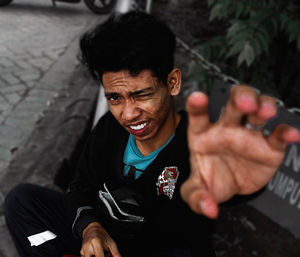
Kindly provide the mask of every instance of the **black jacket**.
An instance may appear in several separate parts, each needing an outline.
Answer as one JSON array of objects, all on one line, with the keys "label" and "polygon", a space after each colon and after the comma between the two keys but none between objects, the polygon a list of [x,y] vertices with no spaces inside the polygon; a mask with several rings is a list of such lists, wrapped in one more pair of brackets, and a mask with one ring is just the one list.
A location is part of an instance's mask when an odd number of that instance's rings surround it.
[{"label": "black jacket", "polygon": [[[204,253],[210,246],[211,221],[199,215],[194,214],[182,200],[179,193],[180,186],[190,173],[189,160],[189,154],[186,135],[187,123],[187,113],[181,113],[182,118],[176,130],[174,138],[159,154],[138,179],[130,180],[122,175],[123,167],[123,156],[129,135],[114,118],[110,112],[101,118],[89,138],[80,160],[76,178],[71,184],[68,192],[65,197],[67,212],[75,234],[80,237],[83,230],[90,222],[97,221],[104,226],[118,244],[146,245],[167,246],[185,246],[199,249]],[[139,213],[145,218],[146,222],[140,224],[119,222],[110,218],[99,198],[99,190],[104,191],[104,182],[112,191],[124,188],[133,191],[139,206]],[[172,198],[162,191],[163,182],[158,180],[161,173],[166,169],[175,167],[179,172],[173,196]]]}]

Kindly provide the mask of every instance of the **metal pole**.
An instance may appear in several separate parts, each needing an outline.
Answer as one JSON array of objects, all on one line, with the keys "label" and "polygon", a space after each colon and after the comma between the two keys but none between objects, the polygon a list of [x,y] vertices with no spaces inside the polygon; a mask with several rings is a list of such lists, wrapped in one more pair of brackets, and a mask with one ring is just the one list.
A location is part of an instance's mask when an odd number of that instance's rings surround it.
[{"label": "metal pole", "polygon": [[146,5],[146,9],[144,10],[148,13],[151,13],[152,7],[152,0],[147,0]]},{"label": "metal pole", "polygon": [[132,6],[132,0],[118,0],[116,5],[115,8],[115,12],[121,13],[125,13],[130,11]]}]

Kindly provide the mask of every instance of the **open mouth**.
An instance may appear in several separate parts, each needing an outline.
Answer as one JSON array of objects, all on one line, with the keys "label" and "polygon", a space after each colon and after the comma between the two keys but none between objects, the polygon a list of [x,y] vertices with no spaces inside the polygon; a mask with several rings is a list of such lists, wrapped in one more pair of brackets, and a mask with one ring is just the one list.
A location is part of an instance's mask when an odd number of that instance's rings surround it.
[{"label": "open mouth", "polygon": [[149,121],[145,122],[141,124],[137,125],[133,125],[129,126],[132,130],[140,130],[144,128],[148,125],[149,122],[147,122]]},{"label": "open mouth", "polygon": [[128,126],[130,130],[131,133],[137,135],[141,134],[146,131],[147,127],[147,126],[150,122],[149,121],[145,121],[145,122],[138,124],[134,125],[130,125]]}]

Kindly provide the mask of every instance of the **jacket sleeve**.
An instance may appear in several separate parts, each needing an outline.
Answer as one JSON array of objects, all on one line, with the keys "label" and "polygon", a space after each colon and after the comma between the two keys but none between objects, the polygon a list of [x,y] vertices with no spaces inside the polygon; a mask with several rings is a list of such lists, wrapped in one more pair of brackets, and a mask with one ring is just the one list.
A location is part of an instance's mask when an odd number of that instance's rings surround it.
[{"label": "jacket sleeve", "polygon": [[96,205],[98,192],[103,183],[104,177],[104,173],[107,169],[105,159],[105,155],[108,151],[109,144],[106,144],[107,139],[107,134],[110,129],[112,115],[108,113],[102,117],[91,133],[84,148],[78,163],[75,179],[71,183],[65,195],[64,202],[67,216],[70,224],[71,224],[73,233],[76,237],[81,237],[83,229],[91,222],[98,221],[96,213]]}]

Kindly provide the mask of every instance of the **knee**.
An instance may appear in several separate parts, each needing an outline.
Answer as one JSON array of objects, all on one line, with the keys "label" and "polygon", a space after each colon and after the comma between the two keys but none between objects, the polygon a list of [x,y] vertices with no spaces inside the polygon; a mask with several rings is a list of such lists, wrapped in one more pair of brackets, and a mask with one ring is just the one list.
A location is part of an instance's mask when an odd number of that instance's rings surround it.
[{"label": "knee", "polygon": [[23,209],[23,206],[29,203],[31,198],[32,186],[34,185],[23,183],[22,183],[13,188],[7,195],[5,198],[4,205],[4,211],[5,215],[7,218],[12,216],[17,213],[21,209]]}]

